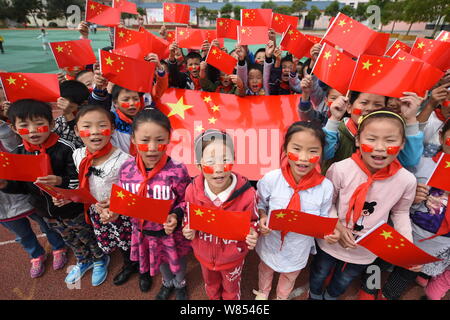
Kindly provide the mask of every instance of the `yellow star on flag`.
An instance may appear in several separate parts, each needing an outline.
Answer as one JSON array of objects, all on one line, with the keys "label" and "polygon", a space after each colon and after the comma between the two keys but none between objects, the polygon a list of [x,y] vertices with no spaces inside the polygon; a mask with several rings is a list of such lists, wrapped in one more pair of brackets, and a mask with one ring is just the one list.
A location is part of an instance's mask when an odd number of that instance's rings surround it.
[{"label": "yellow star on flag", "polygon": [[122,199],[123,200],[126,196],[122,191],[118,191],[116,195],[117,197]]},{"label": "yellow star on flag", "polygon": [[390,238],[392,238],[393,240],[392,232],[388,232],[384,230],[383,231],[380,235],[381,237],[382,235],[385,239],[386,240]]},{"label": "yellow star on flag", "polygon": [[172,110],[168,115],[168,117],[170,117],[174,115],[178,115],[182,118],[185,119],[184,111],[194,107],[191,105],[185,105],[183,99],[185,98],[181,97],[178,101],[177,103],[167,103],[167,104]]},{"label": "yellow star on flag", "polygon": [[194,214],[199,215],[203,217],[204,212],[199,209],[197,209],[193,211],[196,213]]},{"label": "yellow star on flag", "polygon": [[416,46],[420,49],[421,49],[426,45],[422,42],[421,42]]},{"label": "yellow star on flag", "polygon": [[12,84],[16,85],[15,81],[18,80],[13,78],[12,77],[11,75],[10,78],[6,79],[7,80],[9,85],[13,85]]},{"label": "yellow star on flag", "polygon": [[444,168],[449,168],[450,166],[450,162],[448,161],[446,161],[446,167]]},{"label": "yellow star on flag", "polygon": [[184,35],[184,31],[182,29],[179,33],[181,36]]},{"label": "yellow star on flag", "polygon": [[209,118],[208,120],[210,124],[216,124],[214,123],[218,120],[216,118],[212,117],[213,118]]},{"label": "yellow star on flag", "polygon": [[90,8],[93,10],[96,8],[94,4],[91,4]]},{"label": "yellow star on flag", "polygon": [[106,60],[105,58],[106,64],[113,66],[112,65],[114,61],[114,60],[111,59],[111,57],[107,57]]},{"label": "yellow star on flag", "polygon": [[241,28],[241,33],[245,33],[246,31],[246,29],[244,27],[242,30]]},{"label": "yellow star on flag", "polygon": [[63,47],[59,46],[56,48],[58,52],[62,52],[63,51]]},{"label": "yellow star on flag", "polygon": [[247,12],[244,14],[246,18],[247,18],[251,15]]},{"label": "yellow star on flag", "polygon": [[211,108],[213,112],[221,110],[219,109],[221,108],[217,105],[212,106]]},{"label": "yellow star on flag", "polygon": [[223,21],[219,21],[219,25],[222,26],[223,26]]},{"label": "yellow star on flag", "polygon": [[277,21],[279,20],[279,17],[277,16],[275,16],[274,20]]},{"label": "yellow star on flag", "polygon": [[280,212],[276,214],[276,218],[284,218],[285,215],[286,217],[286,214],[281,212]]},{"label": "yellow star on flag", "polygon": [[331,52],[329,51],[327,52],[325,52],[324,56],[325,57],[323,58],[328,60],[329,58],[330,56],[331,58]]},{"label": "yellow star on flag", "polygon": [[370,66],[374,65],[371,63],[370,62],[368,59],[366,62],[363,62],[363,71],[364,69],[369,70],[370,68]]},{"label": "yellow star on flag", "polygon": [[205,131],[204,130],[204,129],[202,125],[199,125],[195,127],[195,130],[199,132]]},{"label": "yellow star on flag", "polygon": [[445,42],[448,40],[448,33],[445,33],[442,39],[441,40]]},{"label": "yellow star on flag", "polygon": [[342,27],[343,26],[346,24],[345,20],[340,20],[338,25]]},{"label": "yellow star on flag", "polygon": [[209,96],[205,97],[203,100],[205,101],[203,102],[209,103],[211,101],[211,97]]},{"label": "yellow star on flag", "polygon": [[119,32],[119,37],[124,37],[125,33],[122,31]]}]

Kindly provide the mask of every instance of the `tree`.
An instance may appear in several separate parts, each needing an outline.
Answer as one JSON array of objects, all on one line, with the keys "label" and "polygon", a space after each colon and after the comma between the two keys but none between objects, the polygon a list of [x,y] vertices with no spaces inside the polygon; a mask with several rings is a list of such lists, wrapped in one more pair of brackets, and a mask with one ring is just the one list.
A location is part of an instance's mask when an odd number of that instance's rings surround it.
[{"label": "tree", "polygon": [[353,18],[360,22],[366,20],[368,17],[367,9],[369,5],[368,3],[359,3],[355,11],[354,17]]},{"label": "tree", "polygon": [[292,8],[293,7],[287,6],[279,6],[273,10],[276,13],[282,14],[289,15],[293,13]]},{"label": "tree", "polygon": [[269,2],[264,2],[261,6],[262,9],[271,9],[273,10],[277,8],[277,4],[275,3],[271,0],[267,1]]},{"label": "tree", "polygon": [[405,3],[404,9],[402,17],[402,20],[410,23],[409,27],[407,31],[406,35],[408,35],[410,31],[413,24],[419,22],[425,22],[428,20],[429,16],[427,13],[429,9],[428,7],[429,5],[428,1],[416,0],[406,0]]},{"label": "tree", "polygon": [[137,11],[139,15],[144,16],[148,15],[147,14],[146,10],[145,9],[141,7],[137,7]]},{"label": "tree", "polygon": [[354,17],[356,12],[356,11],[353,7],[349,5],[345,5],[338,11],[350,17]]},{"label": "tree", "polygon": [[233,5],[229,3],[227,3],[222,7],[220,11],[221,15],[221,17],[226,18],[231,18],[231,14],[233,11]]},{"label": "tree", "polygon": [[208,18],[209,10],[205,7],[207,6],[202,6],[197,9],[197,15],[199,19],[206,19]]},{"label": "tree", "polygon": [[338,14],[340,6],[338,1],[336,0],[329,5],[325,8],[324,15],[334,17]]},{"label": "tree", "polygon": [[300,0],[293,0],[293,2],[291,6],[292,10],[292,12],[299,12],[303,10],[307,7],[307,5],[304,1]]},{"label": "tree", "polygon": [[316,19],[317,20],[321,16],[321,12],[317,6],[313,5],[312,5],[310,10],[305,18],[311,21],[312,22],[311,26],[313,30],[314,27],[314,23]]},{"label": "tree", "polygon": [[37,19],[41,19],[45,18],[45,13],[43,4],[41,0],[11,0],[11,19],[21,23],[31,22],[28,20],[28,16],[32,16],[36,25],[39,26]]},{"label": "tree", "polygon": [[218,17],[218,12],[220,11],[216,10],[208,10],[208,13],[206,17],[210,23],[214,23],[215,22],[217,17]]},{"label": "tree", "polygon": [[246,9],[246,7],[240,6],[235,6],[233,7],[234,19],[239,20],[240,20],[240,15],[241,9]]},{"label": "tree", "polygon": [[0,12],[0,20],[6,19],[10,19],[12,18],[11,14],[12,8],[10,2],[6,0],[0,0],[0,6],[2,9]]},{"label": "tree", "polygon": [[73,13],[67,13],[67,8],[71,5],[76,5],[82,8],[83,7],[85,6],[85,1],[79,0],[47,0],[47,4],[45,7],[45,18],[48,20],[52,20],[60,18],[66,18],[66,19]]},{"label": "tree", "polygon": [[432,1],[427,1],[428,9],[424,14],[428,17],[427,21],[432,22],[436,21],[435,22],[435,26],[433,30],[432,37],[434,37],[439,28],[439,24],[442,19],[442,23],[444,23],[446,19],[447,21],[450,19],[449,15],[450,11],[450,4],[448,0],[430,0]]}]

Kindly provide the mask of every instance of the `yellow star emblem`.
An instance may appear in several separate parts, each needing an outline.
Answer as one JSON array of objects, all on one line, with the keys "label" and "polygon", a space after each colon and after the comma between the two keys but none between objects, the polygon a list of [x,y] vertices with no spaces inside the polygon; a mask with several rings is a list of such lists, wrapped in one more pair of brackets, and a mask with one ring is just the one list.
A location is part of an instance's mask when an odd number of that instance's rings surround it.
[{"label": "yellow star emblem", "polygon": [[205,97],[203,100],[205,101],[203,102],[209,103],[211,101],[211,97],[209,96]]},{"label": "yellow star emblem", "polygon": [[450,166],[450,162],[448,161],[446,161],[446,167],[444,168],[449,168]]},{"label": "yellow star emblem", "polygon": [[210,124],[216,124],[214,123],[218,120],[216,118],[212,117],[213,118],[209,118],[208,120]]},{"label": "yellow star emblem", "polygon": [[177,103],[167,103],[168,106],[172,109],[170,113],[169,112],[168,117],[170,117],[174,115],[178,115],[182,118],[185,119],[184,111],[194,107],[191,105],[185,105],[183,99],[183,97],[181,97],[178,101]]},{"label": "yellow star emblem", "polygon": [[404,61],[406,57],[399,57],[398,59],[402,61]]},{"label": "yellow star emblem", "polygon": [[119,33],[119,37],[123,38],[125,34],[123,31],[120,31]]},{"label": "yellow star emblem", "polygon": [[325,57],[323,58],[328,60],[331,56],[331,52],[329,51],[327,52],[325,52],[324,56]]},{"label": "yellow star emblem", "polygon": [[390,238],[392,238],[393,240],[392,232],[388,232],[384,230],[383,231],[380,235],[381,237],[382,235],[385,239],[386,240]]},{"label": "yellow star emblem", "polygon": [[182,29],[179,33],[181,36],[184,35],[184,31]]},{"label": "yellow star emblem", "polygon": [[12,84],[16,85],[15,81],[18,80],[13,78],[12,77],[11,75],[10,78],[6,79],[7,80],[9,85],[13,85]]},{"label": "yellow star emblem", "polygon": [[223,21],[219,21],[219,25],[222,26],[223,26]]},{"label": "yellow star emblem", "polygon": [[279,17],[277,16],[275,16],[274,20],[277,21],[279,20]]},{"label": "yellow star emblem", "polygon": [[221,110],[219,109],[221,108],[217,105],[212,106],[211,108],[213,112]]},{"label": "yellow star emblem", "polygon": [[196,213],[194,214],[198,215],[203,216],[204,212],[199,209],[197,209],[193,211]]},{"label": "yellow star emblem", "polygon": [[105,60],[107,65],[111,65],[112,67],[112,65],[114,61],[114,60],[111,59],[111,57],[107,57]]},{"label": "yellow star emblem", "polygon": [[247,12],[244,14],[246,18],[247,18],[251,15]]},{"label": "yellow star emblem", "polygon": [[374,65],[371,63],[370,62],[368,59],[366,62],[363,62],[363,71],[364,69],[369,70],[370,68],[370,66]]},{"label": "yellow star emblem", "polygon": [[215,49],[213,49],[212,54],[216,55],[217,54],[217,50]]},{"label": "yellow star emblem", "polygon": [[202,125],[199,125],[195,127],[195,131],[200,132],[204,131],[204,129]]},{"label": "yellow star emblem", "polygon": [[291,35],[295,32],[293,30],[289,30],[288,34]]},{"label": "yellow star emblem", "polygon": [[241,33],[245,33],[246,31],[246,29],[244,27],[242,30],[241,28]]},{"label": "yellow star emblem", "polygon": [[285,215],[286,217],[286,214],[281,212],[280,212],[276,214],[276,218],[284,218]]},{"label": "yellow star emblem", "polygon": [[127,196],[121,191],[117,191],[116,194],[117,197],[122,199],[122,200]]},{"label": "yellow star emblem", "polygon": [[445,43],[448,39],[448,33],[445,33],[442,39],[441,40],[441,41],[445,41]]},{"label": "yellow star emblem", "polygon": [[416,46],[420,49],[421,49],[426,45],[422,42],[421,42]]},{"label": "yellow star emblem", "polygon": [[94,4],[91,4],[90,8],[93,10],[96,8]]},{"label": "yellow star emblem", "polygon": [[343,26],[346,24],[345,20],[340,20],[338,25],[342,27]]},{"label": "yellow star emblem", "polygon": [[63,51],[63,47],[60,46],[56,47],[56,48],[58,52],[62,52]]},{"label": "yellow star emblem", "polygon": [[396,49],[400,48],[400,44],[396,44],[395,48],[398,48]]}]

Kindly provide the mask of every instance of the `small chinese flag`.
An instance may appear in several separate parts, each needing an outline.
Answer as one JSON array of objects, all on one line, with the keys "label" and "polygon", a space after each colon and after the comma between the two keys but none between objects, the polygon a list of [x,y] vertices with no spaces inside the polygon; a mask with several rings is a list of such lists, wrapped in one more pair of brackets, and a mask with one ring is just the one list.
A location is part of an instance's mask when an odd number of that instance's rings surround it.
[{"label": "small chinese flag", "polygon": [[238,43],[241,45],[246,45],[265,44],[269,41],[268,32],[268,28],[261,26],[238,26]]},{"label": "small chinese flag", "polygon": [[223,239],[241,241],[245,241],[246,236],[249,234],[251,221],[251,211],[243,212],[229,211],[218,209],[212,209],[188,203],[189,209],[189,225],[191,229],[200,231],[211,234]]},{"label": "small chinese flag", "polygon": [[361,55],[358,60],[349,88],[350,90],[381,95],[398,98],[403,96],[403,92],[416,90],[416,86],[415,82],[420,73],[423,63],[416,61],[412,62],[408,61],[398,61],[400,60],[385,57],[366,55]]},{"label": "small chinese flag", "polygon": [[300,59],[305,56],[310,56],[310,50],[314,43],[310,41],[307,37],[295,28],[289,25],[281,40],[280,45],[284,50],[288,51],[296,57]]},{"label": "small chinese flag", "polygon": [[285,15],[277,13],[273,13],[272,18],[271,27],[275,32],[280,33],[284,33],[288,27],[288,26],[292,26],[292,29],[297,29],[299,19],[297,16],[293,16]]},{"label": "small chinese flag", "polygon": [[173,205],[173,200],[161,200],[150,198],[142,197],[132,193],[122,188],[115,184],[113,184],[110,197],[110,205],[109,210],[115,213],[127,216],[145,220],[161,224],[165,223]]},{"label": "small chinese flag", "polygon": [[271,26],[272,18],[272,9],[241,9],[241,26],[263,26],[268,28]]},{"label": "small chinese flag", "polygon": [[201,49],[204,39],[205,41],[204,34],[201,29],[192,28],[176,27],[176,41],[178,45],[180,48],[197,49]]},{"label": "small chinese flag", "polygon": [[440,157],[434,170],[427,183],[427,185],[443,190],[450,192],[450,154],[442,153],[441,157]]},{"label": "small chinese flag", "polygon": [[115,8],[121,11],[126,13],[138,15],[136,4],[125,0],[113,0],[113,8]]},{"label": "small chinese flag", "polygon": [[50,43],[50,46],[59,69],[60,68],[79,66],[83,66],[95,63],[97,59],[92,49],[91,44],[91,40],[85,39],[78,40],[58,42],[54,42]]},{"label": "small chinese flag", "polygon": [[206,62],[211,65],[227,74],[233,74],[234,68],[235,68],[238,61],[238,60],[233,57],[220,49],[220,48],[213,46],[211,46],[207,56],[206,58]]},{"label": "small chinese flag", "polygon": [[353,74],[356,64],[357,63],[344,53],[342,53],[333,47],[325,43],[322,48],[312,71],[312,73],[329,86],[344,95],[347,93]]},{"label": "small chinese flag", "polygon": [[86,0],[86,17],[85,21],[105,26],[112,27],[116,26],[120,23],[121,11],[115,8],[108,6],[90,0]]},{"label": "small chinese flag", "polygon": [[120,27],[114,27],[114,53],[135,59],[143,60],[146,55],[150,53],[150,45],[148,40],[147,31],[143,32],[138,31]]},{"label": "small chinese flag", "polygon": [[220,38],[225,38],[237,40],[237,28],[240,24],[239,20],[230,19],[226,18],[217,18],[216,21],[216,27],[217,37]]},{"label": "small chinese flag", "polygon": [[112,82],[132,91],[143,92],[151,92],[153,84],[153,80],[155,68],[155,64],[147,61],[134,59],[100,50],[99,56],[100,58],[100,68],[103,76]]},{"label": "small chinese flag", "polygon": [[176,35],[175,31],[171,30],[173,31],[167,31],[166,38],[164,39],[170,43],[168,44],[170,44],[175,41],[176,37]]},{"label": "small chinese flag", "polygon": [[173,3],[163,3],[163,8],[164,22],[168,22],[184,24],[189,24],[190,16],[190,7],[189,5]]},{"label": "small chinese flag", "polygon": [[47,159],[44,154],[34,155],[27,155],[15,154],[0,152],[0,179],[8,180],[21,181],[34,182],[39,177],[43,177],[48,175],[47,167],[48,167]]},{"label": "small chinese flag", "polygon": [[0,73],[0,78],[7,100],[11,102],[14,102],[21,99],[33,99],[45,102],[56,102],[60,95],[59,81],[56,74],[26,73]]},{"label": "small chinese flag", "polygon": [[322,38],[312,35],[306,34],[304,34],[305,37],[309,39],[309,40],[315,44],[320,43],[322,39]]},{"label": "small chinese flag", "polygon": [[64,189],[52,186],[47,185],[45,184],[35,183],[35,185],[48,194],[53,197],[59,199],[63,199],[70,200],[74,202],[82,203],[90,205],[98,202],[90,193],[88,189],[82,188],[84,189]]},{"label": "small chinese flag", "polygon": [[392,227],[385,223],[381,222],[356,241],[360,245],[364,247],[382,259],[392,264],[405,268],[409,268],[413,266],[439,261],[436,257],[430,255],[415,245],[399,233]]},{"label": "small chinese flag", "polygon": [[424,96],[427,90],[431,89],[445,74],[445,73],[428,63],[410,54],[399,49],[392,57],[393,59],[397,59],[401,61],[419,61],[423,63],[422,68],[419,75],[416,80],[415,85],[415,89],[411,91],[416,93],[420,96]]},{"label": "small chinese flag", "polygon": [[405,52],[410,53],[411,49],[408,45],[402,42],[397,39],[386,52],[385,55],[391,57],[396,53],[399,49]]},{"label": "small chinese flag", "polygon": [[450,68],[450,42],[446,42],[437,40],[422,38],[416,38],[412,49],[410,53],[415,56],[423,60],[445,72],[446,70]]},{"label": "small chinese flag", "polygon": [[169,53],[169,48],[170,42],[162,38],[157,36],[150,32],[144,29],[140,31],[146,35],[146,37],[148,54],[153,53],[157,54],[159,59],[165,59],[169,57],[170,51]]},{"label": "small chinese flag", "polygon": [[223,38],[219,38],[217,35],[216,29],[202,29],[203,39],[203,40],[207,40],[210,44],[213,40],[218,40],[219,43],[221,47],[224,47],[224,40]]},{"label": "small chinese flag", "polygon": [[278,230],[288,232],[293,232],[310,236],[317,238],[323,238],[327,235],[333,234],[338,218],[329,218],[298,211],[287,209],[282,209],[278,210],[274,210],[270,213],[269,222],[269,229]]},{"label": "small chinese flag", "polygon": [[447,42],[450,42],[450,32],[448,31],[442,30],[437,36],[435,39],[435,40]]}]

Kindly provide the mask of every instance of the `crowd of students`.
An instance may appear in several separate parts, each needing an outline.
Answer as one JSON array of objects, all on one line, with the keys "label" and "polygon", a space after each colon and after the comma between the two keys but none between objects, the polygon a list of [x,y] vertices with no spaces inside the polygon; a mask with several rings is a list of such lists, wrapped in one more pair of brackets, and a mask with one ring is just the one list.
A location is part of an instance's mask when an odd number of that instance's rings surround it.
[{"label": "crowd of students", "polygon": [[[92,286],[106,282],[111,251],[118,249],[123,255],[123,268],[113,279],[115,286],[127,282],[133,273],[139,273],[139,289],[145,293],[152,287],[152,278],[161,273],[163,282],[156,299],[165,300],[174,292],[177,300],[188,299],[186,276],[187,256],[193,253],[200,264],[206,292],[210,299],[241,299],[240,281],[246,255],[254,248],[260,259],[258,270],[258,288],[253,291],[258,300],[268,299],[275,271],[280,274],[276,290],[276,299],[288,299],[299,274],[311,259],[308,300],[335,300],[342,296],[355,279],[362,280],[358,299],[399,299],[414,281],[423,286],[428,299],[440,300],[450,288],[450,217],[447,209],[449,191],[431,188],[425,184],[441,154],[450,152],[449,96],[450,70],[423,98],[412,92],[405,92],[402,98],[393,98],[365,92],[352,92],[347,96],[321,82],[311,71],[321,47],[318,43],[311,50],[311,59],[298,59],[289,54],[283,55],[271,31],[270,42],[255,52],[239,45],[229,53],[238,60],[234,74],[227,75],[204,62],[209,46],[220,46],[218,41],[205,42],[201,50],[182,50],[173,41],[168,59],[161,61],[155,53],[149,53],[145,60],[156,64],[153,92],[136,92],[109,82],[96,65],[66,71],[60,78],[61,96],[53,106],[37,100],[25,99],[10,103],[0,96],[0,151],[21,154],[47,154],[51,165],[47,176],[38,178],[37,182],[63,188],[87,187],[99,203],[86,208],[81,204],[54,198],[42,192],[32,182],[0,181],[0,224],[15,234],[31,259],[30,276],[34,278],[43,276],[46,254],[31,227],[29,218],[36,221],[52,246],[54,270],[64,268],[69,248],[78,262],[65,279],[66,283],[75,283],[92,268]],[[255,185],[240,173],[233,171],[234,154],[233,138],[218,128],[204,131],[192,142],[199,174],[195,177],[189,176],[186,166],[165,154],[173,131],[168,117],[157,108],[154,101],[163,95],[168,87],[234,94],[241,96],[302,94],[297,110],[301,121],[293,121],[284,135],[280,168],[267,173]],[[355,242],[355,237],[362,235],[382,220],[387,221],[405,237],[441,261],[406,269],[396,266],[380,290],[366,287],[366,269],[375,264],[386,270],[391,266]],[[245,241],[228,240],[191,228],[186,218],[186,203],[233,211],[252,211],[252,225]],[[173,200],[174,204],[164,224],[127,217],[109,210],[109,198],[113,183],[144,197]],[[285,208],[302,211],[315,215],[340,218],[334,232],[321,240],[293,232],[285,234],[268,228],[268,215],[274,210]],[[84,38],[89,34],[88,24],[82,22],[78,28]],[[60,111],[61,115],[54,120],[52,108]],[[163,26],[159,33],[165,38],[167,30]]]}]

